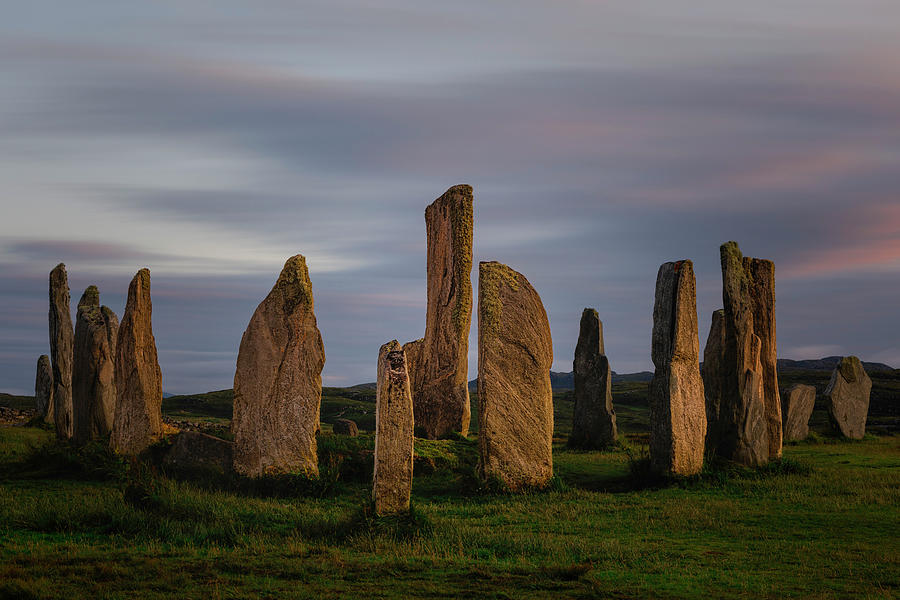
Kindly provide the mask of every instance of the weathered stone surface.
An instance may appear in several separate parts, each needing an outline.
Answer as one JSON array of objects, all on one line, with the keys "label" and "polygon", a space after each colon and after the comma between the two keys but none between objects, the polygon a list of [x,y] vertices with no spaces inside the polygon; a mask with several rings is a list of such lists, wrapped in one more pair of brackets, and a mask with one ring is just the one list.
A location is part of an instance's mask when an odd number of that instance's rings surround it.
[{"label": "weathered stone surface", "polygon": [[816,388],[810,385],[796,384],[789,389],[786,396],[782,397],[783,433],[784,441],[802,440],[807,438],[809,434],[808,423],[814,408],[816,393]]},{"label": "weathered stone surface", "polygon": [[[51,409],[53,388],[53,374],[49,356],[45,355],[41,355],[37,361],[35,385],[35,406],[37,414],[45,419],[48,423],[52,423],[52,413]],[[51,417],[49,420],[48,415]]]},{"label": "weathered stone surface", "polygon": [[[414,408],[415,406],[416,388],[421,385],[424,374],[422,363],[422,355],[424,348],[424,338],[405,343],[403,348],[407,363],[407,368],[411,393],[414,400]],[[417,423],[420,437],[427,437],[424,429]]]},{"label": "weathered stone surface", "polygon": [[99,292],[95,286],[90,286],[85,291],[78,305],[75,330],[72,391],[74,420],[73,438],[78,444],[105,436],[111,431],[115,415],[116,397],[115,367],[116,347],[119,323],[115,314],[108,307],[99,305]]},{"label": "weathered stone surface", "polygon": [[479,270],[479,305],[478,312],[479,334],[478,394],[479,402],[479,472],[484,479],[497,478],[513,491],[531,487],[544,487],[552,477],[553,404],[549,371],[553,358],[551,333],[547,316],[538,294],[524,276],[505,265],[495,262],[481,262]]},{"label": "weathered stone surface", "polygon": [[856,439],[861,439],[865,433],[872,383],[858,358],[854,356],[849,356],[843,358],[833,373],[829,384],[824,393],[832,426],[845,437]]},{"label": "weathered stone surface", "polygon": [[413,409],[406,359],[402,347],[394,340],[382,346],[379,351],[377,370],[375,460],[373,490],[373,497],[376,515],[398,514],[409,510],[413,471],[414,426]]},{"label": "weathered stone surface", "polygon": [[576,347],[573,365],[575,398],[572,433],[569,438],[569,445],[576,448],[589,449],[603,448],[615,443],[617,439],[616,417],[611,394],[611,371],[608,359],[605,354],[602,323],[595,309],[585,308],[581,317],[579,338]]},{"label": "weathered stone surface", "polygon": [[660,268],[657,277],[652,340],[652,358],[656,370],[649,389],[651,433],[650,440],[650,461],[654,471],[665,474],[688,475],[699,472],[702,468],[707,424],[703,381],[699,369],[699,344],[696,305],[696,286],[692,261],[665,262]]},{"label": "weathered stone surface", "polygon": [[744,257],[743,266],[748,278],[748,287],[753,313],[753,332],[760,338],[760,362],[762,370],[763,399],[769,450],[769,461],[782,457],[782,424],[781,403],[777,371],[777,335],[775,313],[775,293],[774,262],[767,260]]},{"label": "weathered stone surface", "polygon": [[163,462],[168,467],[183,470],[207,469],[224,473],[230,472],[232,467],[234,443],[210,435],[195,431],[183,431],[174,438],[172,446],[165,455]]},{"label": "weathered stone surface", "polygon": [[134,455],[139,454],[162,435],[162,419],[161,414],[162,392],[161,373],[158,361],[156,344],[152,329],[151,279],[149,269],[140,269],[132,280],[129,286],[125,310],[120,324],[116,347],[116,407],[111,439],[112,448],[117,452]]},{"label": "weathered stone surface", "polygon": [[715,453],[727,430],[727,423],[731,420],[724,418],[722,411],[722,389],[723,367],[722,362],[724,354],[725,336],[725,323],[724,310],[720,309],[712,313],[710,330],[704,351],[701,375],[703,380],[706,405],[707,425],[706,448],[708,453]]},{"label": "weathered stone surface", "polygon": [[420,354],[415,359],[412,379],[416,426],[425,436],[431,439],[445,437],[454,431],[467,435],[470,418],[470,406],[467,382],[468,368],[468,343],[472,306],[472,288],[471,281],[473,230],[473,193],[470,185],[458,185],[451,188],[426,208],[425,215],[427,238],[427,300],[426,329]]},{"label": "weathered stone surface", "polygon": [[272,290],[256,309],[241,340],[234,381],[234,409],[232,427],[235,437],[234,470],[240,474],[256,477],[267,473],[302,472],[309,476],[318,476],[317,444],[315,435],[319,427],[321,395],[321,374],[325,361],[324,345],[316,322],[312,289],[305,258],[300,254],[288,259]]},{"label": "weathered stone surface", "polygon": [[[744,465],[755,466],[765,464],[770,458],[769,430],[772,425],[766,410],[778,410],[777,429],[781,427],[780,400],[777,409],[770,407],[765,398],[765,373],[762,362],[763,341],[754,326],[754,313],[762,309],[752,293],[754,268],[749,268],[736,242],[728,242],[720,247],[723,280],[724,324],[724,339],[720,364],[721,396],[719,403],[719,421],[713,429],[720,437],[709,442],[714,452],[722,457]],[[764,336],[768,335],[763,326],[760,331]],[[780,432],[776,438],[780,449]],[[774,348],[774,341],[767,348]]]},{"label": "weathered stone surface", "polygon": [[333,425],[332,431],[336,434],[345,435],[352,437],[358,437],[358,426],[354,421],[347,419],[337,419]]},{"label": "weathered stone surface", "polygon": [[61,263],[51,271],[49,278],[49,332],[54,386],[53,390],[52,417],[58,438],[69,439],[73,435],[72,372],[74,334],[70,311],[70,296],[65,265]]}]

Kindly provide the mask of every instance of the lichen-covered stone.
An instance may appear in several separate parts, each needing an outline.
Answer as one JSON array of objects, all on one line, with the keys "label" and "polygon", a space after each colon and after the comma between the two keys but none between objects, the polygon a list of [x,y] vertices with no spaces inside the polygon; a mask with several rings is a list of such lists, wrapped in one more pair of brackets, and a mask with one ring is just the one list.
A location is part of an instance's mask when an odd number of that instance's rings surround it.
[{"label": "lichen-covered stone", "polygon": [[797,384],[788,389],[787,395],[782,397],[783,432],[784,440],[789,441],[802,440],[807,438],[809,434],[808,423],[814,408],[816,393],[816,389],[813,385]]},{"label": "lichen-covered stone", "polygon": [[651,468],[659,474],[688,475],[698,473],[702,468],[707,424],[703,381],[699,369],[699,344],[696,305],[696,286],[692,261],[665,262],[659,269],[656,287],[652,341],[652,359],[656,370],[649,387],[651,432],[650,439],[650,452]]},{"label": "lichen-covered stone", "polygon": [[352,437],[358,437],[358,426],[353,420],[347,419],[337,419],[333,425],[332,430],[334,434],[345,435]]},{"label": "lichen-covered stone", "polygon": [[373,486],[373,497],[375,512],[379,516],[402,513],[409,510],[413,471],[414,425],[413,406],[409,385],[408,369],[404,352],[398,341],[394,340],[380,347],[377,368],[376,417],[375,460]]},{"label": "lichen-covered stone", "polygon": [[74,427],[73,438],[78,444],[105,436],[112,430],[117,399],[116,394],[115,367],[116,347],[119,323],[115,314],[106,306],[100,307],[98,288],[89,285],[78,304],[75,330],[72,391],[73,397]]},{"label": "lichen-covered stone", "polygon": [[703,380],[706,405],[707,425],[706,447],[708,452],[714,453],[723,439],[731,419],[726,419],[722,414],[722,364],[725,341],[725,323],[724,310],[720,309],[712,313],[710,330],[704,350],[701,374]]},{"label": "lichen-covered stone", "polygon": [[120,323],[116,347],[116,409],[110,441],[112,448],[119,453],[134,455],[139,454],[162,435],[162,419],[161,414],[162,392],[161,372],[158,361],[156,344],[152,328],[151,274],[148,269],[140,269],[130,282],[125,309]]},{"label": "lichen-covered stone", "polygon": [[184,431],[175,436],[171,447],[166,454],[163,460],[165,466],[179,470],[208,470],[223,473],[230,473],[232,466],[234,443],[229,441],[196,431]]},{"label": "lichen-covered stone", "polygon": [[70,311],[70,296],[65,265],[61,263],[51,271],[49,278],[49,317],[50,355],[53,373],[53,401],[50,412],[54,423],[57,437],[61,439],[68,439],[72,437],[74,424],[72,398],[72,370],[74,335]]},{"label": "lichen-covered stone", "polygon": [[[37,415],[43,418],[47,422],[52,424],[52,409],[51,411],[53,388],[53,374],[49,356],[45,355],[41,355],[37,362],[35,384],[35,407]],[[50,415],[51,419],[47,419],[48,415]]]},{"label": "lichen-covered stone", "polygon": [[466,435],[469,427],[470,411],[468,388],[468,343],[472,306],[472,288],[471,281],[473,230],[473,193],[470,185],[458,185],[451,188],[427,207],[425,214],[427,241],[427,299],[426,328],[420,351],[414,360],[411,378],[417,428],[428,438],[442,438],[454,432]]},{"label": "lichen-covered stone", "polygon": [[865,433],[872,383],[858,358],[854,356],[843,357],[834,371],[829,384],[824,393],[832,426],[843,436],[854,439],[862,439]]},{"label": "lichen-covered stone", "polygon": [[505,265],[495,262],[481,262],[479,270],[479,354],[478,377],[479,417],[479,472],[484,479],[498,479],[511,490],[545,487],[552,477],[553,404],[549,371],[553,358],[551,333],[546,313],[538,294],[524,276]]},{"label": "lichen-covered stone", "polygon": [[312,476],[318,476],[316,433],[319,427],[321,395],[321,374],[325,361],[324,345],[315,318],[312,289],[305,259],[301,254],[287,260],[272,290],[256,309],[241,340],[234,380],[234,410],[232,427],[235,437],[234,468],[237,473],[254,477],[268,473],[297,472]]},{"label": "lichen-covered stone", "polygon": [[611,369],[605,353],[603,335],[603,326],[595,309],[585,308],[581,317],[579,338],[576,347],[573,365],[575,396],[572,433],[569,438],[569,445],[576,448],[589,449],[603,448],[614,444],[617,440],[616,416],[612,401],[611,388]]}]

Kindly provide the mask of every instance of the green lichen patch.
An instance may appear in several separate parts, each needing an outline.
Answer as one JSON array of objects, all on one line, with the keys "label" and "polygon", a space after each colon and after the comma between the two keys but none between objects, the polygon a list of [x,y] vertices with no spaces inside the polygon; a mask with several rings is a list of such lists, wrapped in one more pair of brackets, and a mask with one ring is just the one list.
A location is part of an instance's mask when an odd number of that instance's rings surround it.
[{"label": "green lichen patch", "polygon": [[467,334],[470,325],[472,301],[472,291],[470,277],[472,266],[473,231],[474,215],[472,192],[472,187],[467,186],[456,186],[450,190],[455,191],[462,197],[451,204],[449,213],[451,226],[454,275],[459,283],[456,301],[453,307],[452,319],[458,333]]},{"label": "green lichen patch", "polygon": [[479,297],[480,326],[488,337],[496,336],[502,314],[501,286],[506,286],[514,291],[518,291],[520,286],[520,274],[504,264],[492,261],[480,263],[479,280],[480,299]]},{"label": "green lichen patch", "polygon": [[297,254],[287,260],[273,291],[277,290],[281,295],[286,310],[290,312],[301,305],[311,309],[313,304],[311,285],[304,255]]},{"label": "green lichen patch", "polygon": [[86,308],[99,307],[99,289],[94,285],[90,285],[84,292],[78,304],[78,309],[82,310]]}]

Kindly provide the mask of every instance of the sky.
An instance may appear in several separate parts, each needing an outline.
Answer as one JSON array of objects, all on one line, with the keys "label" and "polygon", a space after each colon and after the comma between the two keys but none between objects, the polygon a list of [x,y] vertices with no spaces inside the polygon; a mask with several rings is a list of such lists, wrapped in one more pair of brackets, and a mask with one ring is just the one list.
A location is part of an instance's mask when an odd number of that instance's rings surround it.
[{"label": "sky", "polygon": [[[122,316],[128,282],[140,267],[151,268],[154,328],[166,393],[195,393],[231,387],[241,334],[288,257],[302,252],[307,258],[326,355],[324,385],[348,385],[374,380],[379,345],[420,338],[425,328],[425,207],[453,184],[470,183],[475,191],[475,287],[478,260],[498,260],[523,273],[542,296],[553,331],[554,370],[570,371],[582,308],[596,307],[603,321],[610,366],[620,373],[649,370],[655,274],[663,261],[693,259],[696,270],[701,348],[706,339],[712,311],[722,306],[718,245],[736,239],[746,255],[775,260],[779,357],[801,359],[850,354],[900,367],[900,4],[896,0],[618,1],[413,2],[282,1],[20,2],[0,1],[0,360],[0,391],[32,394],[37,357],[48,352],[47,275],[59,261],[67,264],[73,311],[85,286],[97,284],[102,302]],[[477,329],[473,318],[469,360],[471,377],[477,374]]]}]

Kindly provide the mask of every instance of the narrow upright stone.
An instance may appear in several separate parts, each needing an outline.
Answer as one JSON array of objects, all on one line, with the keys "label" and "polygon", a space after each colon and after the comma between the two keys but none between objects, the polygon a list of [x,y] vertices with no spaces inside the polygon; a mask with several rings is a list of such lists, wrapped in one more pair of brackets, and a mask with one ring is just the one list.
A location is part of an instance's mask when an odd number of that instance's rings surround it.
[{"label": "narrow upright stone", "polygon": [[725,341],[725,323],[724,310],[720,309],[712,313],[711,325],[704,351],[701,369],[706,403],[707,426],[706,447],[708,452],[715,453],[722,442],[728,430],[731,418],[725,418],[722,412],[722,390],[723,368],[722,364]]},{"label": "narrow upright stone", "polygon": [[753,312],[753,332],[760,338],[760,362],[762,370],[763,399],[769,449],[768,454],[769,461],[781,458],[783,444],[781,402],[778,383],[777,364],[777,335],[775,313],[775,294],[774,263],[768,260],[744,257],[742,266],[747,274],[749,284],[748,288]]},{"label": "narrow upright stone", "polygon": [[161,413],[162,393],[161,372],[158,361],[156,344],[152,329],[151,279],[149,270],[145,268],[137,272],[129,286],[125,310],[119,328],[116,346],[115,374],[116,378],[116,406],[110,445],[117,452],[134,455],[139,454],[162,435],[162,420]]},{"label": "narrow upright stone", "polygon": [[234,380],[234,403],[232,429],[235,437],[234,466],[236,473],[254,477],[269,473],[300,472],[312,477],[318,476],[316,432],[319,428],[321,393],[321,374],[325,361],[324,347],[315,317],[312,288],[305,259],[301,254],[287,260],[272,290],[256,309],[241,340]]},{"label": "narrow upright stone", "polygon": [[415,370],[412,376],[416,426],[429,438],[442,438],[456,431],[467,436],[470,419],[470,408],[468,388],[468,343],[472,306],[472,287],[471,283],[473,228],[473,193],[470,185],[458,185],[451,188],[426,208],[425,215],[427,238],[427,301],[426,328],[420,356],[415,363]]},{"label": "narrow upright stone", "polygon": [[35,408],[38,416],[42,417],[47,423],[52,423],[52,412],[53,374],[49,356],[45,355],[41,355],[37,361],[35,385]]},{"label": "narrow upright stone", "polygon": [[99,305],[99,292],[95,286],[89,286],[78,303],[75,332],[72,388],[74,417],[74,439],[78,444],[105,436],[111,431],[115,415],[116,397],[115,367],[116,347],[119,323],[115,314],[108,307]]},{"label": "narrow upright stone", "polygon": [[572,434],[569,439],[569,446],[585,449],[594,449],[607,447],[615,443],[617,439],[616,417],[611,394],[611,369],[605,353],[603,335],[603,326],[595,309],[585,308],[581,318],[579,335],[573,364],[575,397]]},{"label": "narrow upright stone", "polygon": [[[415,400],[416,394],[415,390],[421,386],[422,378],[424,375],[422,365],[422,355],[424,348],[424,339],[421,338],[416,340],[408,342],[403,345],[403,350],[406,358],[410,389],[412,396]],[[417,423],[419,437],[428,437],[423,427]]]},{"label": "narrow upright stone", "polygon": [[413,472],[414,420],[407,365],[403,350],[398,341],[394,340],[380,347],[377,370],[375,463],[373,485],[373,497],[376,514],[380,516],[403,513],[409,510]]},{"label": "narrow upright stone", "polygon": [[58,439],[70,439],[73,433],[72,370],[74,335],[70,311],[70,296],[65,265],[61,263],[51,271],[49,279],[49,331],[54,388],[51,409],[52,416]]},{"label": "narrow upright stone", "polygon": [[553,403],[549,371],[553,358],[551,333],[547,316],[538,294],[524,276],[505,265],[495,262],[481,262],[479,272],[479,354],[478,373],[480,474],[485,479],[496,478],[513,491],[531,487],[545,487],[552,476]]},{"label": "narrow upright stone", "polygon": [[687,475],[698,473],[702,468],[707,424],[703,383],[699,370],[699,344],[696,305],[696,287],[692,261],[685,260],[663,264],[658,273],[656,288],[652,342],[652,357],[655,367],[655,372],[649,388],[651,433],[650,440],[650,458],[652,470],[664,474]]},{"label": "narrow upright stone", "polygon": [[784,441],[805,440],[809,434],[809,420],[813,411],[816,397],[816,389],[813,385],[797,384],[789,389],[787,395],[782,398],[783,431]]},{"label": "narrow upright stone", "polygon": [[830,382],[824,393],[832,426],[843,436],[854,439],[863,439],[865,432],[872,385],[871,380],[865,371],[860,360],[854,356],[843,357],[833,373]]}]

